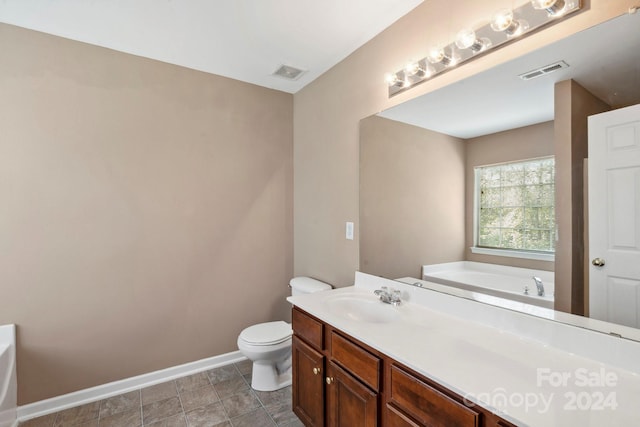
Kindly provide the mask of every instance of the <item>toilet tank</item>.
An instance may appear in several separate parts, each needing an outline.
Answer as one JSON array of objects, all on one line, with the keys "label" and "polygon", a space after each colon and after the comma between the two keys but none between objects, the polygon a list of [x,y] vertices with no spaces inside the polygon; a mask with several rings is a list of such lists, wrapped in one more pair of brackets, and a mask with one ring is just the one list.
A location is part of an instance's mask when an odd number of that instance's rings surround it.
[{"label": "toilet tank", "polygon": [[290,280],[291,295],[293,296],[313,293],[331,289],[332,286],[324,282],[308,277],[296,277]]}]

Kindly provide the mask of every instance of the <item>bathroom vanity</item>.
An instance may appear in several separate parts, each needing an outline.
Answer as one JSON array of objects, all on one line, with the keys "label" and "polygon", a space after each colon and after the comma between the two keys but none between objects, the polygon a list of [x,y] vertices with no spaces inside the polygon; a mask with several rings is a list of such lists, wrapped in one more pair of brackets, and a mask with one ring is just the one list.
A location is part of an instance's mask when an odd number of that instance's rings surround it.
[{"label": "bathroom vanity", "polygon": [[399,427],[433,426],[513,426],[509,422],[478,406],[465,404],[464,398],[421,375],[381,352],[362,343],[340,330],[294,307],[293,312],[293,410],[306,426],[358,426],[369,427],[381,425]]},{"label": "bathroom vanity", "polygon": [[[639,361],[640,343],[621,339],[582,329],[368,275],[356,273],[356,286],[288,299],[293,303],[293,410],[306,426],[521,426],[640,425],[640,411],[636,408],[640,397]],[[372,292],[383,286],[401,290],[403,302],[397,307],[381,303]],[[608,398],[606,404],[595,405],[600,394]],[[596,375],[610,378],[608,383],[597,383]],[[579,375],[587,376],[593,380],[586,385]],[[553,382],[558,375],[566,380],[561,383]]]}]

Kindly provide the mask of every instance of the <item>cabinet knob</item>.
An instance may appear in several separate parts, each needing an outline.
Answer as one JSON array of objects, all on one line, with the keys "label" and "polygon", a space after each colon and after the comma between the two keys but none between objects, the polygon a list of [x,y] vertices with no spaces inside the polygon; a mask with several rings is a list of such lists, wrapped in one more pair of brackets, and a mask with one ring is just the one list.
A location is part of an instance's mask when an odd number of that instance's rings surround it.
[{"label": "cabinet knob", "polygon": [[326,384],[329,385],[333,383],[334,382],[334,378],[332,377],[326,377]]},{"label": "cabinet knob", "polygon": [[313,373],[314,375],[318,375],[320,373],[320,369],[316,367],[313,368]]}]

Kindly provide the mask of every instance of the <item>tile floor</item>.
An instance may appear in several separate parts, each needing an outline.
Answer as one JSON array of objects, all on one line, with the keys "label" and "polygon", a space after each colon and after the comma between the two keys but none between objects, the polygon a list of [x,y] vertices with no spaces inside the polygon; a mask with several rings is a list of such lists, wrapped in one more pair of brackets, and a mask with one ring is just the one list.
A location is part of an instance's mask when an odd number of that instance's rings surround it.
[{"label": "tile floor", "polygon": [[249,385],[251,376],[251,361],[243,361],[116,396],[110,398],[68,409],[20,423],[19,427],[137,427],[141,426],[168,427],[268,427],[276,426],[297,427],[303,426],[291,409],[291,387],[272,392],[261,392],[252,390]]}]

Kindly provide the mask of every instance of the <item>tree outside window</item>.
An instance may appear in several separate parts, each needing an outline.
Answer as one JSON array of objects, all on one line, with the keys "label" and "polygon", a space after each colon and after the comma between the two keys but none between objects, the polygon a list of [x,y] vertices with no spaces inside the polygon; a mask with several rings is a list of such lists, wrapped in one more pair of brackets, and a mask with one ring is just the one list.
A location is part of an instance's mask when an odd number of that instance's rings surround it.
[{"label": "tree outside window", "polygon": [[555,247],[555,163],[553,157],[476,168],[476,192],[477,216],[476,247],[554,253]]}]

